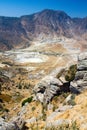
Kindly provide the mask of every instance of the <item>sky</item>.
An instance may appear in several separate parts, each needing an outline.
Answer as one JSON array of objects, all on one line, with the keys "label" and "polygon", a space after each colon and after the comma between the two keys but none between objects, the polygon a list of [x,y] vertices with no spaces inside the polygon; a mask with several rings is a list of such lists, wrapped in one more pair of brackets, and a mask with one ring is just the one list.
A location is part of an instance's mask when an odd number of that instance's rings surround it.
[{"label": "sky", "polygon": [[32,14],[36,12],[38,12],[45,9],[49,9],[60,10],[65,11],[69,16],[74,17],[86,17],[87,15],[87,0],[0,0],[0,16],[6,16],[15,17],[19,17],[23,15],[27,15]]}]

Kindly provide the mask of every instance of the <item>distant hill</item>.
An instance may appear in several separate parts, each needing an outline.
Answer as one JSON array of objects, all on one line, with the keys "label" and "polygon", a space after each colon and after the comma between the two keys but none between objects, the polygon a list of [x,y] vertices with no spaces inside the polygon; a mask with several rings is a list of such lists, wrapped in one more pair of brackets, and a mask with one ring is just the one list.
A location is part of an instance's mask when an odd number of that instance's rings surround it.
[{"label": "distant hill", "polygon": [[69,38],[82,38],[85,40],[86,40],[87,34],[87,17],[83,18],[72,18],[66,14],[66,13],[62,11],[58,11],[46,9],[42,11],[31,15],[27,15],[19,17],[20,18],[12,17],[0,17],[0,50],[8,50],[14,48],[22,48],[26,47],[30,45],[32,41],[35,41],[36,39],[40,39],[40,40],[54,37],[59,37],[63,36]]}]

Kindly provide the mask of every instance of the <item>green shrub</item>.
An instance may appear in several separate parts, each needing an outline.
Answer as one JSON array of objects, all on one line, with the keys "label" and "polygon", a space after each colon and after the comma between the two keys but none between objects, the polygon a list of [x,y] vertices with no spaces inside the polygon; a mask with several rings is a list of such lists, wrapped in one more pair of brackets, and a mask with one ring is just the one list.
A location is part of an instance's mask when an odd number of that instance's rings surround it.
[{"label": "green shrub", "polygon": [[66,72],[65,77],[66,81],[70,81],[69,82],[74,80],[77,69],[77,65],[71,65],[68,71]]},{"label": "green shrub", "polygon": [[53,112],[57,109],[56,106],[53,106]]},{"label": "green shrub", "polygon": [[19,89],[22,89],[22,85],[21,81],[15,86]]},{"label": "green shrub", "polygon": [[23,89],[29,89],[30,85],[31,84],[26,84],[25,82]]},{"label": "green shrub", "polygon": [[76,99],[75,98],[75,94],[72,94],[71,97],[72,100]]},{"label": "green shrub", "polygon": [[32,111],[33,111],[37,108],[34,107],[32,107]]},{"label": "green shrub", "polygon": [[33,96],[30,97],[26,99],[22,102],[22,106],[24,106],[26,102],[27,103],[31,103],[33,99]]},{"label": "green shrub", "polygon": [[68,97],[70,93],[68,92],[65,93],[63,92],[61,93],[62,97],[67,98]]},{"label": "green shrub", "polygon": [[72,105],[72,106],[76,105],[75,98],[75,94],[73,94],[72,93],[71,98],[68,102],[68,105]]},{"label": "green shrub", "polygon": [[73,100],[69,100],[68,103],[68,105],[72,105],[72,106],[76,105],[75,101]]},{"label": "green shrub", "polygon": [[19,82],[18,89],[22,89],[22,86]]},{"label": "green shrub", "polygon": [[47,104],[41,103],[42,107],[42,117],[43,121],[46,121],[47,115],[46,114],[47,108]]}]

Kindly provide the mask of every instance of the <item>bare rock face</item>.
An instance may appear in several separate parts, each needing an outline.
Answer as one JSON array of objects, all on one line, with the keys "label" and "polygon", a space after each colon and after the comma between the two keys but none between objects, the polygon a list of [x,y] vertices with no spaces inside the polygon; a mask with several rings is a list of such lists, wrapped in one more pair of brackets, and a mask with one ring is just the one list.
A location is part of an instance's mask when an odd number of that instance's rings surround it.
[{"label": "bare rock face", "polygon": [[20,118],[18,117],[16,118],[12,121],[8,122],[4,122],[6,121],[2,118],[0,118],[0,130],[23,130],[23,128],[25,124],[25,122]]},{"label": "bare rock face", "polygon": [[5,119],[0,118],[0,130],[20,130],[16,124],[12,123],[8,123],[3,120]]},{"label": "bare rock face", "polygon": [[[34,92],[36,96],[36,99],[43,103],[49,103],[52,98],[56,95],[61,92],[67,91],[70,89],[68,88],[69,84],[68,82],[66,83],[65,82],[64,80],[64,82],[59,79],[55,78],[51,76],[47,76],[41,80],[34,88]],[[66,84],[68,84],[66,86],[63,84]]]},{"label": "bare rock face", "polygon": [[78,60],[77,70],[74,81],[72,82],[71,83],[70,87],[71,91],[78,93],[82,92],[83,90],[87,89],[87,53],[83,53],[79,55]]}]

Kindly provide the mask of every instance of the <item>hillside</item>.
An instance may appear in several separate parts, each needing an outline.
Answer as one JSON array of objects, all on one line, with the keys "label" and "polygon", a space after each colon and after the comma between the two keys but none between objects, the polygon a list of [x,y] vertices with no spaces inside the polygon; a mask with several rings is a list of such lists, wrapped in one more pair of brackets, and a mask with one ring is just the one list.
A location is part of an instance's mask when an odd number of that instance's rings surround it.
[{"label": "hillside", "polygon": [[83,18],[72,18],[62,11],[58,11],[46,9],[40,12],[30,15],[22,16],[18,18],[14,17],[3,17],[5,16],[0,17],[0,130],[87,130],[87,17]]},{"label": "hillside", "polygon": [[42,11],[31,15],[27,15],[19,17],[20,18],[10,17],[0,17],[0,50],[8,50],[14,48],[24,48],[30,46],[32,43],[37,41],[42,42],[48,40],[57,39],[63,37],[65,37],[69,39],[72,38],[72,39],[76,39],[79,41],[83,41],[83,43],[86,39],[87,33],[87,18],[72,18],[65,13],[66,12],[60,11],[56,11],[47,9]]}]

